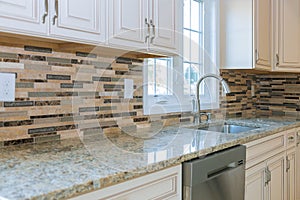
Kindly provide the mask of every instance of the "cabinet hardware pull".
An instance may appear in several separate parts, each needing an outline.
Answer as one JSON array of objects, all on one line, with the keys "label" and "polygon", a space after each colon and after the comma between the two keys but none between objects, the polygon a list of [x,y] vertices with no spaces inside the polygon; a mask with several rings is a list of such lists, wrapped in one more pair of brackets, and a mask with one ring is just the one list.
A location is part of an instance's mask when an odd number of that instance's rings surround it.
[{"label": "cabinet hardware pull", "polygon": [[280,65],[279,64],[279,56],[280,55],[276,54],[276,66]]},{"label": "cabinet hardware pull", "polygon": [[287,173],[290,169],[290,159],[289,161],[288,157],[286,157],[286,171]]},{"label": "cabinet hardware pull", "polygon": [[150,24],[148,22],[147,18],[145,18],[145,23],[147,26],[147,33],[145,39],[145,43],[146,43],[150,36]]},{"label": "cabinet hardware pull", "polygon": [[267,168],[265,168],[264,173],[264,181],[265,187],[268,183],[267,170]]},{"label": "cabinet hardware pull", "polygon": [[58,17],[58,0],[55,0],[55,16],[54,14],[52,21],[53,19],[53,25],[55,25],[55,21]]},{"label": "cabinet hardware pull", "polygon": [[265,168],[264,174],[265,178],[264,176],[265,182],[264,180],[265,184],[266,187],[271,180],[271,173],[269,169],[267,168],[269,167]]},{"label": "cabinet hardware pull", "polygon": [[294,141],[294,137],[293,136],[289,136],[291,137],[288,137],[289,142],[290,141]]},{"label": "cabinet hardware pull", "polygon": [[154,38],[155,40],[156,35],[156,31],[155,26],[152,19],[151,21],[150,19],[150,23],[152,27],[152,34],[153,36],[151,38],[150,43],[153,43]]},{"label": "cabinet hardware pull", "polygon": [[258,62],[259,58],[259,53],[257,49],[256,48],[255,53],[256,59],[255,57],[256,60],[256,64]]},{"label": "cabinet hardware pull", "polygon": [[48,4],[48,0],[45,0],[44,4],[45,6],[45,10],[44,14],[42,18],[42,22],[44,25],[46,21],[46,17],[48,16],[48,11],[49,7]]}]

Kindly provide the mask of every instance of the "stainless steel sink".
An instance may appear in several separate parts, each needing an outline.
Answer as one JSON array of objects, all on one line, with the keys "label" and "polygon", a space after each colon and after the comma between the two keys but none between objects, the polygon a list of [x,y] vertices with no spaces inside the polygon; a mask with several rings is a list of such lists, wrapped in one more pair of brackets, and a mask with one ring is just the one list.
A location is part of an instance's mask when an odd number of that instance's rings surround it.
[{"label": "stainless steel sink", "polygon": [[217,132],[226,133],[232,133],[230,134],[245,132],[259,128],[257,127],[253,127],[237,125],[229,124],[221,124],[217,125],[212,124],[204,127],[199,127],[196,129],[200,130],[204,130]]}]

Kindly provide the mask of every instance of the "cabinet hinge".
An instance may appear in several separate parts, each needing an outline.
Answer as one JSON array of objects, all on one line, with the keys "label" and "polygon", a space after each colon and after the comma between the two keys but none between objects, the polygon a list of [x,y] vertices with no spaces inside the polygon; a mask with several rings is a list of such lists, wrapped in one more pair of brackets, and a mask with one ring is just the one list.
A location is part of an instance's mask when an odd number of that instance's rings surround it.
[{"label": "cabinet hinge", "polygon": [[276,54],[276,66],[280,65],[279,64],[279,56],[280,55]]}]

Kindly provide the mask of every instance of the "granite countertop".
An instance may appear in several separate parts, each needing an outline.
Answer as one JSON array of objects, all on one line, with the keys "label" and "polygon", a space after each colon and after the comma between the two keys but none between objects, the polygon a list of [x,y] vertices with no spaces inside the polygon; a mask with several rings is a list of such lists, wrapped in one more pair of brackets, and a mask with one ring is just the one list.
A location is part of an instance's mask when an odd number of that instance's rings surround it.
[{"label": "granite countertop", "polygon": [[[272,134],[292,128],[300,126],[300,122],[292,119],[281,118],[271,119],[256,118],[254,119],[238,119],[226,120],[230,123],[259,127],[246,133],[234,134],[228,134],[187,128],[193,124],[167,127],[160,130],[153,130],[141,131],[138,133],[121,133],[105,134],[101,133],[78,138],[54,142],[40,144],[17,146],[2,148],[0,154],[0,198],[13,199],[64,199],[82,193],[91,191],[102,188],[156,171],[172,166],[177,165],[185,161],[207,154],[239,144],[243,144]],[[222,123],[218,121],[214,123]]]}]

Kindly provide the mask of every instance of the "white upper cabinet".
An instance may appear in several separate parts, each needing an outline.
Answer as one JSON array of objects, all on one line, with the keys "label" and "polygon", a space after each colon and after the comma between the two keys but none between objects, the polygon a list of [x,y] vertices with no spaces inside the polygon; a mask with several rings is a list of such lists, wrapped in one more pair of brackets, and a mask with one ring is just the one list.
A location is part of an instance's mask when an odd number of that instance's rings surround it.
[{"label": "white upper cabinet", "polygon": [[254,45],[255,67],[260,69],[271,70],[272,66],[272,58],[273,58],[272,54],[273,42],[272,43],[273,37],[272,31],[273,29],[273,11],[272,7],[274,6],[272,2],[272,0],[255,0],[254,3]]},{"label": "white upper cabinet", "polygon": [[106,21],[105,14],[105,0],[59,0],[50,0],[51,9],[50,20],[50,35],[67,38],[71,37],[80,40],[86,41],[101,42],[105,42],[105,25]]},{"label": "white upper cabinet", "polygon": [[105,0],[25,0],[0,0],[0,30],[6,32],[39,36],[56,39],[61,39],[86,43],[97,44],[101,42],[105,42],[106,20],[106,9]]},{"label": "white upper cabinet", "polygon": [[132,1],[124,0],[111,0],[109,3],[109,36],[108,40],[110,45],[116,46],[130,50],[141,50],[143,51],[148,50],[157,52],[164,52],[173,54],[179,52],[180,32],[182,33],[182,26],[181,22],[183,3],[181,0],[130,0]]},{"label": "white upper cabinet", "polygon": [[146,38],[147,32],[148,30],[146,26],[148,22],[147,0],[110,0],[109,3],[109,39],[109,43],[114,45],[118,45],[131,46],[137,49],[145,48]]},{"label": "white upper cabinet", "polygon": [[272,10],[273,5],[272,0],[224,0],[220,2],[220,60],[221,68],[228,69],[252,69],[254,68],[266,70],[271,70],[272,62],[272,41],[273,25],[272,27],[273,14]]},{"label": "white upper cabinet", "polygon": [[90,0],[0,0],[0,31],[41,37],[96,45],[100,44],[105,46],[124,49],[132,51],[152,52],[162,54],[179,54],[182,38],[182,26],[183,0]]},{"label": "white upper cabinet", "polygon": [[0,0],[0,29],[8,32],[12,31],[16,31],[21,33],[34,34],[46,34],[48,25],[47,16],[48,16],[47,11],[47,6],[48,1],[36,0]]},{"label": "white upper cabinet", "polygon": [[149,2],[151,3],[150,17],[153,21],[150,21],[151,31],[151,36],[149,40],[151,46],[164,49],[177,49],[178,45],[177,38],[178,40],[177,34],[180,33],[180,25],[175,22],[179,22],[178,15],[179,17],[177,9],[180,5],[178,0],[163,0],[165,1],[158,0],[154,0]]},{"label": "white upper cabinet", "polygon": [[277,35],[276,40],[277,44],[276,45],[276,61],[275,70],[288,71],[299,71],[300,65],[300,0],[277,0],[277,7],[276,11],[277,15],[276,17],[277,21],[276,25],[278,26],[276,31]]}]

